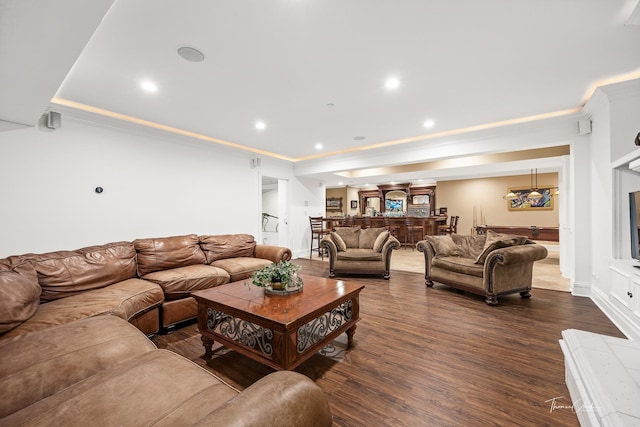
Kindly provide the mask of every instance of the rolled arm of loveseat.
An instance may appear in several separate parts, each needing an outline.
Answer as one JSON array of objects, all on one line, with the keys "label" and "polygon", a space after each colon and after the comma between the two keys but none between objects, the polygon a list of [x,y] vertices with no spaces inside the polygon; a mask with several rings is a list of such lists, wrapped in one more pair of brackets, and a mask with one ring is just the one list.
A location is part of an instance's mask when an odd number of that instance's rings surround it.
[{"label": "rolled arm of loveseat", "polygon": [[329,255],[329,264],[330,272],[334,271],[335,262],[337,255],[337,247],[333,240],[332,241],[331,235],[325,235],[320,243],[322,248],[326,249]]},{"label": "rolled arm of loveseat", "polygon": [[484,281],[484,286],[487,293],[487,301],[490,305],[497,304],[497,295],[510,292],[519,291],[523,297],[528,297],[532,284],[532,277],[533,265],[535,261],[543,259],[547,256],[547,250],[544,246],[537,244],[525,244],[521,245],[497,249],[491,252],[485,260],[483,277]]},{"label": "rolled arm of loveseat", "polygon": [[290,260],[292,256],[291,250],[289,248],[278,246],[256,244],[254,252],[254,256],[258,258],[270,260],[275,263],[284,260]]},{"label": "rolled arm of loveseat", "polygon": [[424,256],[425,272],[425,284],[428,286],[433,286],[433,282],[430,277],[430,268],[432,261],[435,256],[435,251],[431,244],[426,240],[421,240],[416,245],[418,251],[423,252]]},{"label": "rolled arm of loveseat", "polygon": [[498,263],[505,266],[511,265],[531,263],[546,258],[548,254],[547,248],[539,244],[525,244],[497,249],[489,253],[485,261],[485,271],[487,267]]},{"label": "rolled arm of loveseat", "polygon": [[332,417],[326,395],[312,380],[301,374],[289,371],[278,371],[261,379],[198,422],[199,426],[212,425],[231,426],[238,427],[261,426],[332,426]]}]

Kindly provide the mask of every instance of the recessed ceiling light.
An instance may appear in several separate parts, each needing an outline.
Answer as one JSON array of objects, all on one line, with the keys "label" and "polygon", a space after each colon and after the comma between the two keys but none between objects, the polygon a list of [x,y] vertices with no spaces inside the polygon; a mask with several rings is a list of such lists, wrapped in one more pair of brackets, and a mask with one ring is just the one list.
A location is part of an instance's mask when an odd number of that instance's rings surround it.
[{"label": "recessed ceiling light", "polygon": [[145,91],[150,92],[156,92],[158,89],[157,85],[154,83],[150,81],[146,80],[141,83],[141,86]]},{"label": "recessed ceiling light", "polygon": [[188,61],[193,62],[202,62],[205,58],[203,53],[197,49],[187,46],[182,46],[177,49],[179,56]]},{"label": "recessed ceiling light", "polygon": [[315,149],[317,150],[321,150],[323,147],[324,146],[320,143],[316,143],[318,144],[315,144]]},{"label": "recessed ceiling light", "polygon": [[255,124],[255,128],[259,130],[262,130],[266,128],[266,124],[262,121],[257,121]]},{"label": "recessed ceiling light", "polygon": [[341,182],[338,182],[338,185],[343,185],[343,182],[339,181]]},{"label": "recessed ceiling light", "polygon": [[400,83],[398,79],[394,77],[390,77],[392,78],[387,79],[385,83],[385,87],[388,89],[394,89],[398,87]]},{"label": "recessed ceiling light", "polygon": [[427,128],[432,128],[435,124],[436,123],[432,120],[426,120],[423,124],[424,127]]},{"label": "recessed ceiling light", "polygon": [[332,103],[328,103],[327,106],[329,108],[333,108],[334,106],[334,104]]}]

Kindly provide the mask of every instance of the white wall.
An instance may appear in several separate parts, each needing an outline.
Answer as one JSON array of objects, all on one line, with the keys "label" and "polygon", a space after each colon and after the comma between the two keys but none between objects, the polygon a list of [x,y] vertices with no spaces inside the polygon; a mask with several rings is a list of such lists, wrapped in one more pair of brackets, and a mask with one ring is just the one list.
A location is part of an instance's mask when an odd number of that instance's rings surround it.
[{"label": "white wall", "polygon": [[292,196],[290,200],[290,214],[289,239],[291,243],[290,247],[293,252],[293,258],[304,257],[308,257],[311,243],[311,233],[310,229],[309,216],[324,216],[325,212],[325,194],[326,188],[319,181],[305,178],[293,179],[290,191]]},{"label": "white wall", "polygon": [[[611,85],[598,89],[585,108],[591,115],[594,130],[590,136],[589,182],[591,197],[590,209],[591,221],[587,232],[590,236],[591,249],[590,258],[592,278],[589,288],[585,288],[580,294],[589,295],[603,311],[629,338],[640,339],[640,306],[635,298],[630,298],[640,289],[635,278],[634,262],[630,261],[629,215],[628,192],[640,190],[640,175],[628,170],[628,162],[640,156],[640,149],[633,144],[634,137],[640,129],[640,80]],[[576,199],[580,193],[576,190]],[[576,241],[576,253],[579,247]],[[578,203],[575,210],[579,211]]]},{"label": "white wall", "polygon": [[[138,238],[167,236],[191,233],[201,234],[248,233],[258,237],[261,226],[260,198],[261,186],[259,170],[250,168],[250,154],[236,151],[210,143],[180,138],[165,134],[146,134],[137,130],[122,130],[74,118],[64,115],[62,128],[50,133],[28,128],[0,133],[0,157],[3,161],[0,170],[0,201],[0,257],[25,253],[79,248],[84,246]],[[262,169],[279,171],[267,175],[297,181],[292,175],[292,166],[268,159],[262,159]],[[302,191],[294,184],[290,200],[303,196],[314,206],[324,204],[324,187],[319,197],[315,192]],[[300,234],[307,223],[296,218],[288,225]],[[93,191],[98,186],[105,188],[101,195]],[[303,248],[291,246],[294,251]],[[308,179],[306,185],[313,187]]]},{"label": "white wall", "polygon": [[[591,228],[591,250],[592,286],[607,286],[609,273],[609,261],[612,257],[612,196],[611,157],[609,141],[612,128],[610,109],[608,103],[601,101],[595,101],[599,105],[592,116],[593,128],[590,140],[591,175],[589,181],[589,187],[591,198],[590,212]],[[576,192],[576,197],[580,196],[581,192]],[[581,215],[580,209],[576,214]]]}]

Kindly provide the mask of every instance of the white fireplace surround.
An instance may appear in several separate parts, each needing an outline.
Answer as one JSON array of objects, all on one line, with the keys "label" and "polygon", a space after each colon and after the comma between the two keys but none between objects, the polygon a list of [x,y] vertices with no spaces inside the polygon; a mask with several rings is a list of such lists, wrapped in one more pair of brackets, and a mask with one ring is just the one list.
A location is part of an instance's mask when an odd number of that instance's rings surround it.
[{"label": "white fireplace surround", "polygon": [[572,406],[582,426],[640,426],[640,342],[631,340],[601,335],[584,331],[570,329],[562,332],[560,345],[565,356],[566,382],[571,396]]}]

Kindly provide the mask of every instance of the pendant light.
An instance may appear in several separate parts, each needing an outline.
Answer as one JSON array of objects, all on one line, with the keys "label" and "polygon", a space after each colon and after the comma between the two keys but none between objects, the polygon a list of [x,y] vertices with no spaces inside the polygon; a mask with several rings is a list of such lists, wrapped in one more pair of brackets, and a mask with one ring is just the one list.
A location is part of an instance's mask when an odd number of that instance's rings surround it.
[{"label": "pendant light", "polygon": [[535,186],[534,188],[533,179],[533,169],[531,169],[531,192],[527,195],[527,199],[536,202],[542,198],[543,196],[537,190],[537,167],[535,170]]},{"label": "pendant light", "polygon": [[503,198],[503,199],[508,200],[513,200],[518,198],[518,197],[513,191],[509,191]]}]

